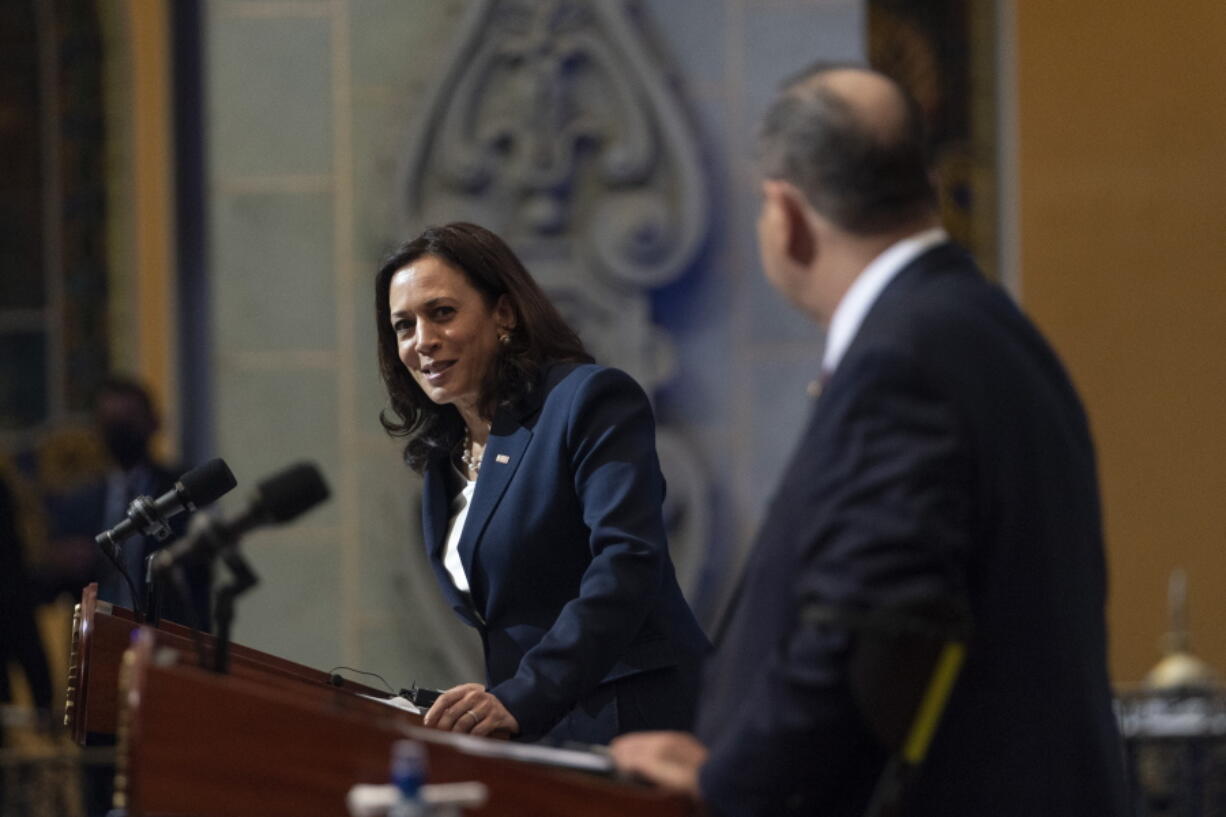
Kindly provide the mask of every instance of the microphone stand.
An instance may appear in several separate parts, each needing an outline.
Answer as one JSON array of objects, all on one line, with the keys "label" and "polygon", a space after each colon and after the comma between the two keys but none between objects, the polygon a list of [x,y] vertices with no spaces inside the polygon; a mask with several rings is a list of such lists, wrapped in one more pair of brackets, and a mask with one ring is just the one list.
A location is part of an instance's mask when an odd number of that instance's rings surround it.
[{"label": "microphone stand", "polygon": [[144,608],[145,612],[145,623],[150,626],[157,627],[160,620],[161,586],[157,573],[154,569],[154,560],[157,552],[156,550],[145,558]]},{"label": "microphone stand", "polygon": [[[204,627],[208,626],[207,616],[195,607],[183,567],[175,563],[164,573],[154,571],[162,582],[160,586],[163,590],[169,588],[174,594],[188,619],[185,623],[189,627],[196,652],[198,665],[203,669],[208,669],[207,655],[202,633]],[[153,624],[157,624],[156,619]]]},{"label": "microphone stand", "polygon": [[[124,564],[123,548],[114,536],[114,529],[96,535],[95,540],[105,555],[113,564],[128,587],[132,598],[132,606],[138,622],[156,624],[156,615],[149,621],[149,604],[152,600],[150,565],[146,557],[145,585],[138,589]],[[126,516],[140,534],[152,537],[159,542],[165,541],[172,532],[165,515],[149,496],[138,496],[129,504]]]},{"label": "microphone stand", "polygon": [[168,576],[174,582],[173,586],[188,607],[192,607],[181,560],[220,558],[232,575],[232,581],[216,590],[213,616],[216,629],[216,643],[213,656],[213,670],[221,675],[229,671],[229,650],[236,598],[258,584],[259,578],[239,551],[238,542],[242,535],[242,529],[209,519],[200,529],[190,534],[181,550],[179,545],[154,554],[157,560],[151,563],[152,572],[164,579]]},{"label": "microphone stand", "polygon": [[231,572],[233,580],[218,590],[215,601],[215,620],[217,627],[217,638],[214,659],[214,671],[220,674],[228,673],[230,637],[234,613],[234,602],[236,598],[258,584],[259,579],[239,550],[236,542],[221,550],[219,555]]},{"label": "microphone stand", "polygon": [[123,562],[122,550],[119,545],[113,543],[108,547],[103,545],[102,550],[104,554],[111,562],[115,569],[128,587],[132,600],[133,611],[138,623],[145,623],[145,610],[142,601],[142,595],[138,592],[137,588]]}]

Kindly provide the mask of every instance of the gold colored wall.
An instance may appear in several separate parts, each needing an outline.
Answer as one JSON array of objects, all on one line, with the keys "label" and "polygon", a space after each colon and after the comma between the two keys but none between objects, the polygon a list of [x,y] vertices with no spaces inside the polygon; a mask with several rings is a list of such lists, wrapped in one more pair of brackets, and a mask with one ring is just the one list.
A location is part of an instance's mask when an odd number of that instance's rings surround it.
[{"label": "gold colored wall", "polygon": [[1116,682],[1138,681],[1158,656],[1158,640],[1165,627],[1166,578],[1175,565],[1188,568],[1193,650],[1226,674],[1226,345],[1226,4],[1218,0],[1181,0],[1176,4],[1015,0],[1022,300],[1068,365],[1086,403],[1098,446],[1111,572],[1112,667]]}]

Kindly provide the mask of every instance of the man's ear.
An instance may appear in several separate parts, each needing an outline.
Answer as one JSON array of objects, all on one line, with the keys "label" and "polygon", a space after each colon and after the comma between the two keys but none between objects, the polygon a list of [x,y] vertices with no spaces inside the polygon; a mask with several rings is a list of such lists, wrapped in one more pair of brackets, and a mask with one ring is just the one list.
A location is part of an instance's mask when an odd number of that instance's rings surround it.
[{"label": "man's ear", "polygon": [[779,241],[775,246],[781,248],[791,263],[800,266],[810,266],[818,250],[818,240],[808,216],[808,205],[802,193],[793,185],[780,179],[770,179],[763,183],[763,195],[770,210],[775,211],[771,221]]},{"label": "man's ear", "polygon": [[786,231],[785,253],[794,264],[806,267],[810,266],[817,252],[817,237],[808,216],[808,206],[803,196],[797,188],[786,182],[779,182],[778,194]]}]

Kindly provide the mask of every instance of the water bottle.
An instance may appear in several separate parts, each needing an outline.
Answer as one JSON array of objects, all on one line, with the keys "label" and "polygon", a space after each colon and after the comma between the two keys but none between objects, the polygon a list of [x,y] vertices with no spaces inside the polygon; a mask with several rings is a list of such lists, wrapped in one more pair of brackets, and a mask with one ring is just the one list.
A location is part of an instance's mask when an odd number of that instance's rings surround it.
[{"label": "water bottle", "polygon": [[421,788],[424,783],[427,769],[425,748],[420,742],[412,740],[398,740],[392,746],[391,773],[392,783],[398,791],[398,797],[396,802],[387,813],[387,817],[426,817],[428,810],[422,798]]}]

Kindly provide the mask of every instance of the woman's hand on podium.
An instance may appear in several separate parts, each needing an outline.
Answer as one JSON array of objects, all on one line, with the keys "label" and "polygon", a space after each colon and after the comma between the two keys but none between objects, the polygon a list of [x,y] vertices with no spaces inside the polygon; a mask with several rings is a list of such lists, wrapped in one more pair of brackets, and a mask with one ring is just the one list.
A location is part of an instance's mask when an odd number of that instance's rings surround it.
[{"label": "woman's hand on podium", "polygon": [[452,687],[439,696],[424,717],[424,725],[446,731],[465,733],[481,736],[504,736],[518,734],[519,724],[498,698],[488,692],[481,684],[468,683]]}]

